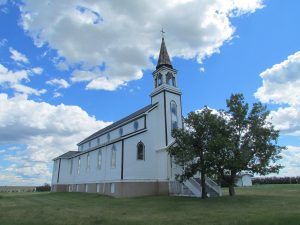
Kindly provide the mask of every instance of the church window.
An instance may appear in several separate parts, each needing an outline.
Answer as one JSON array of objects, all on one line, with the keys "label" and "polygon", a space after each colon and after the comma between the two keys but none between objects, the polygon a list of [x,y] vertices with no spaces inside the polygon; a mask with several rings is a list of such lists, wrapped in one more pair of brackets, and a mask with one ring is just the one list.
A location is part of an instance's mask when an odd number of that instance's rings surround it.
[{"label": "church window", "polygon": [[90,168],[90,156],[88,152],[87,157],[86,171],[87,170],[91,169]]},{"label": "church window", "polygon": [[122,136],[123,134],[123,130],[122,126],[119,130],[119,135]]},{"label": "church window", "polygon": [[175,101],[171,101],[170,105],[171,113],[171,130],[178,128],[178,123],[177,108],[177,103],[176,105]]},{"label": "church window", "polygon": [[81,145],[80,148],[81,151],[83,151],[83,145]]},{"label": "church window", "polygon": [[71,159],[70,162],[70,174],[72,174],[73,166],[73,159]]},{"label": "church window", "polygon": [[176,81],[174,75],[172,78],[172,84],[175,88],[176,86]]},{"label": "church window", "polygon": [[112,146],[111,155],[111,167],[112,169],[116,168],[116,149],[115,145]]},{"label": "church window", "polygon": [[160,73],[157,78],[157,84],[158,86],[162,85],[162,76]]},{"label": "church window", "polygon": [[166,78],[166,82],[168,85],[172,85],[172,81],[173,75],[170,73],[168,73]]},{"label": "church window", "polygon": [[134,127],[135,132],[137,129],[138,131],[139,125],[138,121],[135,121],[133,125]]},{"label": "church window", "polygon": [[89,148],[91,148],[91,141],[89,141],[88,144]]},{"label": "church window", "polygon": [[78,163],[77,174],[81,173],[80,172],[80,155],[78,158]]},{"label": "church window", "polygon": [[145,147],[143,143],[144,142],[139,142],[137,145],[137,160],[145,160]]},{"label": "church window", "polygon": [[102,152],[100,149],[98,152],[98,161],[97,165],[98,169],[101,169],[102,159]]},{"label": "church window", "polygon": [[109,143],[110,139],[110,133],[107,133],[107,140]]},{"label": "church window", "polygon": [[100,137],[98,137],[97,140],[97,145],[101,144],[100,143]]}]

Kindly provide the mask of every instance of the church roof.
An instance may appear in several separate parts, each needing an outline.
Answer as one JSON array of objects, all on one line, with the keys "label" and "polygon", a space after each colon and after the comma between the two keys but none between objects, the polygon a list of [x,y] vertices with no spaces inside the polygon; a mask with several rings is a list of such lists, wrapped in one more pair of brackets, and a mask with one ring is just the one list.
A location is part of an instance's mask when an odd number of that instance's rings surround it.
[{"label": "church roof", "polygon": [[162,38],[161,46],[160,51],[159,58],[157,64],[156,69],[158,69],[163,66],[166,66],[170,68],[173,68],[169,57],[165,43],[164,38]]},{"label": "church roof", "polygon": [[66,159],[70,158],[79,152],[77,151],[69,151],[53,159],[54,160],[56,160],[60,158],[65,158]]},{"label": "church roof", "polygon": [[140,115],[145,113],[146,112],[154,106],[157,104],[151,104],[149,105],[148,105],[127,116],[104,128],[98,131],[86,138],[84,140],[77,144],[78,145],[82,144],[83,143],[93,139],[94,138],[102,135],[108,132],[108,131],[118,127],[120,125],[127,121],[128,121]]}]

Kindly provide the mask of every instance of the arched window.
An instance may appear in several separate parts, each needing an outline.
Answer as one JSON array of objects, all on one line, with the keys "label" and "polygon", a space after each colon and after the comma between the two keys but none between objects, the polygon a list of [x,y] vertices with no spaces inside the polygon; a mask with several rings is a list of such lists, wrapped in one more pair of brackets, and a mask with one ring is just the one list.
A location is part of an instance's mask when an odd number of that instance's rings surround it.
[{"label": "arched window", "polygon": [[72,174],[73,166],[73,159],[71,159],[70,162],[70,174]]},{"label": "arched window", "polygon": [[78,158],[78,163],[77,174],[81,173],[80,172],[80,155]]},{"label": "arched window", "polygon": [[145,160],[145,147],[143,143],[143,142],[140,141],[137,145],[137,160]]},{"label": "arched window", "polygon": [[176,86],[176,81],[174,75],[172,78],[172,84],[175,88]]},{"label": "arched window", "polygon": [[162,83],[162,74],[159,74],[157,77],[157,84],[158,86],[162,85],[163,81]]},{"label": "arched window", "polygon": [[101,169],[102,159],[102,153],[101,148],[98,152],[98,160],[97,165],[98,169]]},{"label": "arched window", "polygon": [[171,101],[170,105],[171,115],[171,130],[178,128],[178,123],[177,108],[177,103],[176,105],[175,101]]},{"label": "arched window", "polygon": [[174,87],[173,82],[173,75],[170,73],[168,73],[166,77],[166,83],[169,85],[173,85]]},{"label": "arched window", "polygon": [[116,168],[116,149],[115,145],[112,146],[111,155],[111,167],[112,169]]},{"label": "arched window", "polygon": [[87,170],[91,169],[90,168],[90,156],[88,152],[87,157],[86,171]]}]

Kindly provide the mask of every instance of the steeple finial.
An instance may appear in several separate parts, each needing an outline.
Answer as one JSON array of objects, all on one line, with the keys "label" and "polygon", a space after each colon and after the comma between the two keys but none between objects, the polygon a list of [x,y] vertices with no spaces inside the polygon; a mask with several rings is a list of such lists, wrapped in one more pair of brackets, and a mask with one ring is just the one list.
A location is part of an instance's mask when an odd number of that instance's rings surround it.
[{"label": "steeple finial", "polygon": [[164,33],[165,33],[163,29],[161,31],[162,35],[162,39],[160,51],[159,57],[156,68],[157,69],[163,66],[166,66],[170,68],[173,68],[168,54],[164,39]]}]

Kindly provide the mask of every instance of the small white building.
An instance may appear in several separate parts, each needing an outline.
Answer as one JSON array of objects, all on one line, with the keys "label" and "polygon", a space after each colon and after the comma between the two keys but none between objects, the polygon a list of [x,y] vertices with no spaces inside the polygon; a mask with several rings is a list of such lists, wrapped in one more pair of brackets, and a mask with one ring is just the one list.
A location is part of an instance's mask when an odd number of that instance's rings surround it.
[{"label": "small white building", "polygon": [[[172,65],[165,45],[164,38],[162,38],[160,53],[156,69],[153,73],[154,88],[150,96],[150,104],[122,119],[96,132],[78,143],[78,151],[70,151],[54,159],[54,163],[52,179],[52,191],[89,192],[94,192],[117,197],[126,197],[148,195],[169,194],[187,195],[201,196],[201,187],[195,178],[182,184],[178,183],[174,178],[176,173],[180,172],[180,168],[173,164],[166,150],[174,141],[171,135],[172,128],[183,128],[181,97],[181,92],[177,85],[177,72]],[[220,195],[220,189],[212,181],[208,180],[208,188],[212,194]]]},{"label": "small white building", "polygon": [[252,186],[252,179],[253,175],[248,173],[239,173],[241,174],[237,175],[236,186],[241,187],[245,187]]}]

